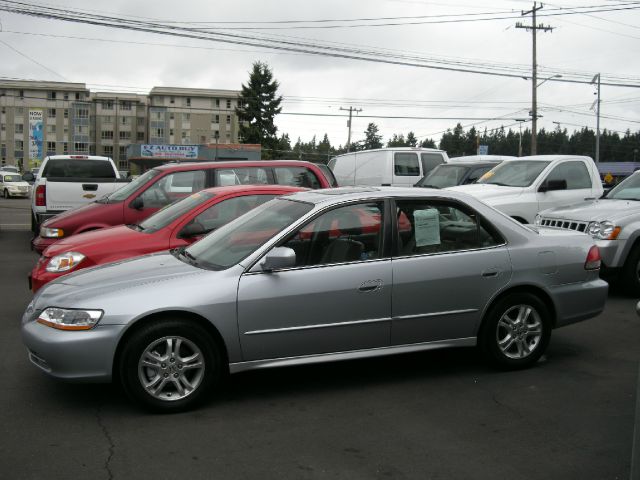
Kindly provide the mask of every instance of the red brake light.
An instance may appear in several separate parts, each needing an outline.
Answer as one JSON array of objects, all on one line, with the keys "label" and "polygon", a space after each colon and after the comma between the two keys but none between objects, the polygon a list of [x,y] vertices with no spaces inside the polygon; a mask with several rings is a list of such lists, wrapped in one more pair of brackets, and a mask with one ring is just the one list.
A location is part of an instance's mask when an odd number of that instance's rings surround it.
[{"label": "red brake light", "polygon": [[72,159],[86,159],[90,158],[88,156],[78,155],[72,155],[68,157]]},{"label": "red brake light", "polygon": [[35,205],[38,206],[46,206],[46,185],[38,185],[35,192]]},{"label": "red brake light", "polygon": [[585,270],[596,270],[600,269],[601,265],[601,258],[600,253],[598,247],[594,245],[590,249],[587,255],[586,261],[584,266]]}]

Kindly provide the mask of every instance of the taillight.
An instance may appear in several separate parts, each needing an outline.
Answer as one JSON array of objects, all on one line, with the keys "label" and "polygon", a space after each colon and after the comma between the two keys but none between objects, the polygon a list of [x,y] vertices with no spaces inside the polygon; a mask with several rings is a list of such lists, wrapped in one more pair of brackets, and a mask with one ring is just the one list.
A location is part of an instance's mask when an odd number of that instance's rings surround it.
[{"label": "taillight", "polygon": [[590,249],[587,256],[584,266],[585,270],[596,270],[600,269],[601,265],[601,258],[600,253],[598,247],[594,245]]},{"label": "taillight", "polygon": [[46,185],[38,185],[35,192],[35,205],[41,207],[45,206],[46,208]]}]

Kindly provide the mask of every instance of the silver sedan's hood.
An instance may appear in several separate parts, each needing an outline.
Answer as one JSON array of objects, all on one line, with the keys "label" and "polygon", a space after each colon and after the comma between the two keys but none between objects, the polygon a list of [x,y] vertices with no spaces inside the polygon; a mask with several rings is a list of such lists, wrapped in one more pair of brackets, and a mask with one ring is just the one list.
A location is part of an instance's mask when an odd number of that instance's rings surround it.
[{"label": "silver sedan's hood", "polygon": [[204,274],[208,271],[190,265],[179,260],[167,252],[160,253],[131,259],[81,270],[76,273],[65,276],[45,286],[38,295],[40,301],[53,297],[58,298],[62,295],[77,298],[84,298],[94,297],[120,290],[126,290],[141,286],[153,289],[154,285],[177,278],[184,280],[188,277]]},{"label": "silver sedan's hood", "polygon": [[524,188],[520,187],[513,187],[490,184],[470,184],[447,188],[450,190],[462,192],[473,196],[490,204],[493,199],[497,200],[502,197],[509,196],[518,196],[523,192]]},{"label": "silver sedan's hood", "polygon": [[633,215],[640,215],[640,201],[606,199],[592,200],[571,205],[544,210],[539,214],[544,218],[580,221],[588,222],[593,221],[605,221],[603,220],[615,221]]}]

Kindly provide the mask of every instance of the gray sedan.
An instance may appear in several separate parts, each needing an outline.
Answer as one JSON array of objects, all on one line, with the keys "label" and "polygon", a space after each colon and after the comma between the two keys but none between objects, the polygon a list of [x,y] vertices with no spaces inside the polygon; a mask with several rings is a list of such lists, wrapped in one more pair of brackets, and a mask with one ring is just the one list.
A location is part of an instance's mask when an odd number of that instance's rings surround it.
[{"label": "gray sedan", "polygon": [[108,381],[116,377],[136,402],[159,411],[183,410],[202,400],[224,375],[245,370],[377,356],[447,347],[478,345],[489,361],[503,368],[523,368],[536,363],[547,347],[552,329],[595,316],[603,311],[608,285],[597,277],[601,259],[592,239],[582,233],[524,226],[469,196],[455,192],[424,189],[353,188],[303,192],[275,199],[235,220],[189,247],[80,271],[49,284],[37,293],[22,318],[22,334],[32,362],[50,375],[67,380]]}]

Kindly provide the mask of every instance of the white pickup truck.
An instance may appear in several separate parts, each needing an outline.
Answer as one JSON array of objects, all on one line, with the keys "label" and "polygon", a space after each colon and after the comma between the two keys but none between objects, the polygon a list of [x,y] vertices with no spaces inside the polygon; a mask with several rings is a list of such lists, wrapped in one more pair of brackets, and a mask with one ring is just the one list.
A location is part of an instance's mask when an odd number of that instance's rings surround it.
[{"label": "white pickup truck", "polygon": [[[38,233],[40,224],[47,219],[68,210],[96,200],[107,194],[111,193],[124,185],[128,180],[121,179],[113,161],[109,157],[80,155],[58,155],[46,157],[42,163],[37,176],[32,179],[34,183],[31,196],[32,216],[32,229],[34,233]],[[22,177],[29,181],[28,177],[29,173]]]},{"label": "white pickup truck", "polygon": [[564,155],[539,155],[506,160],[485,174],[474,184],[450,187],[450,189],[467,193],[477,198],[523,223],[533,224],[539,211],[554,207],[558,207],[600,198],[604,192],[597,167],[591,157]]}]

